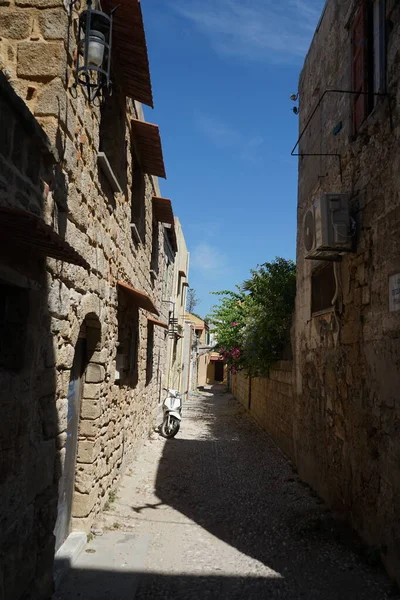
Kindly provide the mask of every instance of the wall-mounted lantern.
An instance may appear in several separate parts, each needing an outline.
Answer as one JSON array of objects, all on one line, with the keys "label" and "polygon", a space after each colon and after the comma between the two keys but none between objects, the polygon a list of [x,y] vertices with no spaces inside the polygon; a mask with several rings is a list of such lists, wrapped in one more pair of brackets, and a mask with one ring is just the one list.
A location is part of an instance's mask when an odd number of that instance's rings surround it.
[{"label": "wall-mounted lantern", "polygon": [[76,83],[86,88],[89,100],[90,102],[102,94],[104,90],[108,90],[111,85],[110,75],[112,44],[112,27],[113,13],[117,7],[109,15],[99,10],[97,0],[95,0],[95,9],[92,8],[92,0],[87,0],[87,9],[80,14],[79,21],[76,74]]}]

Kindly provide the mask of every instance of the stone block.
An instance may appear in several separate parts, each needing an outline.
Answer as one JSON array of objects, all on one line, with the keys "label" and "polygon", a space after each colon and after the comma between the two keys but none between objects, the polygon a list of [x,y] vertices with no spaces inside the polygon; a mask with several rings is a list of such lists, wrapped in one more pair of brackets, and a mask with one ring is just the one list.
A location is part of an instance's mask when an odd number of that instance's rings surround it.
[{"label": "stone block", "polygon": [[79,468],[76,473],[75,482],[75,489],[81,494],[90,494],[91,490],[93,489],[93,485],[96,480],[96,475],[91,466],[88,470]]},{"label": "stone block", "polygon": [[75,353],[75,349],[72,345],[68,344],[64,344],[58,351],[56,356],[57,364],[58,368],[67,369],[71,369],[72,367]]},{"label": "stone block", "polygon": [[99,453],[100,447],[98,441],[79,440],[78,444],[77,461],[78,463],[91,464],[95,461]]},{"label": "stone block", "polygon": [[67,318],[70,306],[70,297],[68,288],[61,282],[55,280],[50,283],[48,295],[48,306],[50,313],[54,316],[58,318]]},{"label": "stone block", "polygon": [[48,11],[43,12],[39,17],[39,26],[42,34],[45,39],[61,40],[66,39],[68,28],[68,17],[64,8],[60,8],[56,10]]},{"label": "stone block", "polygon": [[82,494],[76,491],[75,491],[74,495],[73,502],[72,514],[74,518],[78,518],[87,517],[92,511],[96,503],[97,499],[98,491],[96,487],[88,494]]},{"label": "stone block", "polygon": [[67,102],[66,101],[66,92],[61,79],[56,78],[42,88],[41,92],[39,93],[35,109],[36,116],[50,116],[61,117],[65,114]]},{"label": "stone block", "polygon": [[15,0],[15,4],[18,6],[25,7],[32,7],[41,9],[44,8],[55,8],[60,6],[59,0]]},{"label": "stone block", "polygon": [[67,430],[68,410],[68,402],[67,398],[61,398],[56,401],[57,421],[57,433],[63,432]]},{"label": "stone block", "polygon": [[65,54],[62,43],[53,42],[49,43],[41,42],[22,42],[18,44],[17,55],[17,73],[19,77],[35,80],[51,79],[58,76],[60,77],[64,74],[65,68]]},{"label": "stone block", "polygon": [[99,431],[99,423],[98,419],[94,420],[90,420],[82,419],[80,423],[79,430],[79,435],[82,436],[90,438],[95,438],[97,435]]},{"label": "stone block", "polygon": [[86,376],[85,379],[87,383],[99,383],[104,381],[105,377],[105,370],[103,366],[96,364],[91,364],[88,365],[86,372]]},{"label": "stone block", "polygon": [[100,384],[93,384],[85,383],[83,389],[83,398],[86,399],[98,399],[100,395],[102,387]]},{"label": "stone block", "polygon": [[82,401],[81,416],[82,419],[98,419],[101,415],[101,404],[100,400],[89,400],[85,399]]},{"label": "stone block", "polygon": [[22,11],[18,11],[6,9],[0,9],[1,37],[12,39],[24,39],[29,37],[30,31],[30,16]]},{"label": "stone block", "polygon": [[100,351],[94,352],[92,356],[91,357],[91,362],[93,363],[106,364],[110,359],[109,350],[106,348],[104,348]]}]

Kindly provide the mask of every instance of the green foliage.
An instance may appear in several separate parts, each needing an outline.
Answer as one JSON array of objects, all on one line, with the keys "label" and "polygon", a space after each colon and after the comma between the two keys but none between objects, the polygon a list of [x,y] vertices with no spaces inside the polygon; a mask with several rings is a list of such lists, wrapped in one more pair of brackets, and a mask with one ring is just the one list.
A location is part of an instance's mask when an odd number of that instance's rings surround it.
[{"label": "green foliage", "polygon": [[213,324],[218,346],[226,361],[233,371],[245,368],[251,376],[267,375],[272,364],[281,358],[282,353],[289,340],[291,318],[294,307],[296,288],[296,269],[293,261],[277,258],[272,262],[266,263],[251,271],[251,277],[238,287],[236,292],[228,291],[216,292],[221,298],[219,304],[213,307],[209,320]]}]

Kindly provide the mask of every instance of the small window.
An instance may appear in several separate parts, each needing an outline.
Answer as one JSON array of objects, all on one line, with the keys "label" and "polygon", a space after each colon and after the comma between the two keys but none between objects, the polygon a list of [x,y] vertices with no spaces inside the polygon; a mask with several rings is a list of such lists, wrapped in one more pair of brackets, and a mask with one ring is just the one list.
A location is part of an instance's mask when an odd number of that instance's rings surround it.
[{"label": "small window", "polygon": [[26,334],[28,322],[29,308],[29,290],[16,286],[0,283],[0,368],[11,370],[18,370],[22,368],[24,363],[24,356],[26,345]]},{"label": "small window", "polygon": [[155,220],[153,220],[152,227],[152,244],[151,265],[151,269],[156,273],[158,273],[159,267],[158,269],[159,261],[159,223]]},{"label": "small window", "polygon": [[[99,152],[104,153],[108,164],[115,179],[123,191],[126,191],[127,177],[127,148],[124,97],[118,90],[114,90],[112,95],[106,95],[101,107],[99,134]],[[110,174],[102,169],[99,173],[99,180],[102,187],[103,191],[109,199],[111,204],[115,206],[114,195],[114,190],[110,178]]]},{"label": "small window", "polygon": [[[386,93],[386,0],[374,0],[372,9],[373,33],[373,51],[374,93]],[[375,98],[375,104],[378,99],[379,98]]]},{"label": "small window", "polygon": [[164,298],[166,298],[168,291],[169,278],[170,264],[170,260],[168,256],[167,255],[166,259],[164,275]]},{"label": "small window", "polygon": [[148,321],[147,334],[147,346],[146,369],[146,386],[151,382],[153,376],[154,350],[154,324]]},{"label": "small window", "polygon": [[333,262],[329,262],[318,269],[312,274],[311,286],[312,284],[311,297],[311,310],[312,314],[316,314],[332,310],[333,306],[331,301],[334,299],[336,287],[335,282]]},{"label": "small window", "polygon": [[[146,196],[145,176],[141,168],[140,161],[132,143],[132,178],[131,201],[131,222],[135,227],[132,232],[132,238],[136,245],[139,241],[144,244],[145,244],[146,224],[146,216],[145,212]],[[137,239],[136,231],[140,239],[140,240]]]},{"label": "small window", "polygon": [[138,365],[139,349],[139,312],[137,307],[133,307],[126,299],[122,293],[118,293],[118,309],[117,313],[118,319],[118,344],[116,360],[116,380],[122,385],[126,385],[133,388],[137,386],[139,373]]},{"label": "small window", "polygon": [[361,0],[361,4],[352,27],[352,72],[353,90],[358,93],[354,96],[353,113],[354,132],[356,133],[362,124],[373,109],[379,99],[375,94],[386,92],[386,0],[374,0],[370,2],[366,0]]}]

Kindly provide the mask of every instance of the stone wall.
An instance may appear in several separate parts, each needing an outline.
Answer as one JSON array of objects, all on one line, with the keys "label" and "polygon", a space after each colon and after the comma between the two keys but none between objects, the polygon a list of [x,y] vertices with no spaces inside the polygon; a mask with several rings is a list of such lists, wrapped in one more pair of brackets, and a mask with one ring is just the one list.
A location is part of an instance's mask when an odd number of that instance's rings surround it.
[{"label": "stone wall", "polygon": [[[27,119],[36,132],[42,127],[40,153],[36,134],[28,136],[17,113],[10,119],[14,109],[2,105],[0,113],[0,206],[13,206],[40,216],[91,265],[89,270],[58,260],[40,258],[33,247],[24,252],[11,252],[0,244],[0,279],[33,290],[28,318],[35,331],[28,330],[25,351],[29,354],[25,369],[16,372],[1,368],[2,426],[8,441],[1,445],[1,535],[0,546],[1,568],[0,589],[7,600],[14,600],[25,597],[42,599],[50,596],[54,550],[53,530],[56,523],[58,492],[65,484],[65,465],[76,456],[71,528],[89,531],[142,438],[150,432],[166,372],[166,332],[162,327],[154,326],[153,376],[148,381],[147,357],[148,313],[134,305],[118,286],[120,280],[152,297],[162,322],[168,320],[168,305],[162,300],[172,294],[173,269],[164,283],[166,232],[160,223],[153,229],[152,196],[160,194],[156,178],[144,175],[143,244],[132,237],[131,229],[135,188],[130,118],[144,119],[141,106],[124,96],[116,76],[113,103],[118,102],[122,110],[113,109],[108,125],[99,107],[89,103],[79,87],[76,95],[71,92],[77,11],[69,15],[59,0],[9,0],[0,3],[0,68],[31,113]],[[113,194],[97,165],[101,131],[114,126],[119,135],[119,164],[127,166],[121,176],[122,194]],[[86,340],[76,447],[68,447],[67,437],[71,372],[80,339]],[[130,310],[137,321],[135,378],[130,371],[116,380],[116,360],[126,312]],[[159,246],[157,276],[150,275],[153,233]],[[11,385],[13,402],[10,406],[7,399]],[[118,152],[114,142],[113,161]],[[50,161],[48,147],[54,150]]]},{"label": "stone wall", "polygon": [[[400,493],[399,442],[400,408],[400,312],[389,312],[389,278],[400,272],[399,233],[400,215],[400,162],[398,149],[400,134],[400,9],[398,1],[388,0],[386,4],[387,50],[387,90],[390,96],[391,124],[388,98],[381,98],[355,135],[353,128],[353,96],[345,93],[326,95],[300,145],[301,152],[335,153],[341,155],[342,177],[337,157],[304,157],[299,160],[297,271],[298,275],[295,330],[296,396],[294,422],[295,456],[300,475],[311,484],[331,506],[342,511],[368,543],[378,548],[391,574],[398,577],[400,570],[400,525],[397,499]],[[322,265],[317,261],[305,260],[303,221],[306,212],[316,198],[329,192],[349,194],[352,216],[356,224],[355,247],[337,266],[337,302],[322,313],[312,313],[312,274]],[[351,90],[351,24],[359,3],[348,0],[329,0],[307,57],[300,79],[300,131],[304,126],[325,89]]]},{"label": "stone wall", "polygon": [[293,417],[294,405],[293,382],[293,363],[289,361],[280,361],[271,369],[269,378],[249,378],[242,372],[232,376],[232,393],[236,397],[255,419],[262,428],[270,435],[285,454],[293,459]]}]

